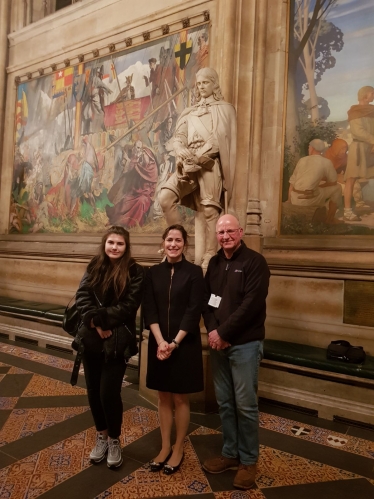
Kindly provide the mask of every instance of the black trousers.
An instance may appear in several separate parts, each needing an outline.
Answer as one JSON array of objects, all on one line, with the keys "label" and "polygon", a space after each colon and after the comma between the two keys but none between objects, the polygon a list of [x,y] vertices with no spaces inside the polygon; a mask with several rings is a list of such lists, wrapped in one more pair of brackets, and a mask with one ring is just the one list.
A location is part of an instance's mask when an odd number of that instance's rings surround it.
[{"label": "black trousers", "polygon": [[125,359],[115,359],[105,362],[104,353],[98,354],[83,353],[83,363],[88,395],[89,403],[97,431],[108,430],[109,437],[116,438],[120,437],[123,412],[123,406],[121,396],[121,391],[122,383],[126,368],[126,363]]}]

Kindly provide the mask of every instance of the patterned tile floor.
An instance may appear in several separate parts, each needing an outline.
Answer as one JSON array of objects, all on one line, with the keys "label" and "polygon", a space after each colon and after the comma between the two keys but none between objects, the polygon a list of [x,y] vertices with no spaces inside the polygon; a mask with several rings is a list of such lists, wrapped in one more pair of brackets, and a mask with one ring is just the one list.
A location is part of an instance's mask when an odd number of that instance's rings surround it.
[{"label": "patterned tile floor", "polygon": [[90,409],[88,407],[68,407],[24,409],[14,409],[11,413],[3,426],[0,430],[0,447],[21,438],[32,435],[37,432],[66,420],[84,412]]},{"label": "patterned tile floor", "polygon": [[232,485],[235,471],[214,475],[204,474],[200,464],[202,460],[220,451],[222,442],[218,415],[192,415],[188,436],[185,442],[185,458],[179,471],[174,476],[166,476],[162,473],[151,473],[147,464],[157,453],[160,445],[159,424],[156,410],[139,396],[137,388],[137,372],[129,370],[122,392],[124,407],[122,436],[124,463],[118,471],[109,470],[104,463],[92,466],[88,457],[96,436],[88,406],[82,376],[76,388],[69,385],[69,375],[73,362],[68,354],[58,353],[53,355],[36,347],[27,348],[10,342],[0,343],[0,499],[31,499],[41,496],[45,499],[73,498],[82,499],[144,499],[154,497],[179,499],[183,497],[206,499],[295,499],[374,498],[374,432],[318,419],[266,405],[262,407],[260,418],[261,450],[255,489],[246,492],[235,490]]},{"label": "patterned tile floor", "polygon": [[374,459],[374,442],[359,438],[342,434],[337,432],[304,424],[302,425],[295,421],[272,415],[260,413],[260,425],[261,427],[287,435],[335,448]]},{"label": "patterned tile floor", "polygon": [[[41,352],[33,351],[29,349],[19,346],[12,344],[8,344],[0,343],[0,351],[5,353],[36,362],[49,366],[54,367],[71,372],[74,364],[74,361]],[[83,375],[84,371],[83,366],[79,369],[79,374]],[[123,386],[128,386],[130,383],[124,380],[123,382]],[[2,365],[0,362],[0,367]]]}]

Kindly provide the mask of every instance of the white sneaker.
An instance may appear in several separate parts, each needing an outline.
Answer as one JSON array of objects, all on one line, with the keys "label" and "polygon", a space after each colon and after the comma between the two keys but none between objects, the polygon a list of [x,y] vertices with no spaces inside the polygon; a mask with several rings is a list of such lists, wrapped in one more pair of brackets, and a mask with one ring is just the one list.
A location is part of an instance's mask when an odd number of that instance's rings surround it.
[{"label": "white sneaker", "polygon": [[109,438],[105,439],[102,434],[98,433],[96,439],[96,444],[92,451],[91,452],[89,457],[91,461],[97,463],[103,460],[105,456],[108,449],[108,439]]},{"label": "white sneaker", "polygon": [[110,468],[114,468],[118,467],[122,464],[123,460],[121,451],[121,447],[119,439],[114,439],[108,438],[109,443],[107,461],[107,466]]}]

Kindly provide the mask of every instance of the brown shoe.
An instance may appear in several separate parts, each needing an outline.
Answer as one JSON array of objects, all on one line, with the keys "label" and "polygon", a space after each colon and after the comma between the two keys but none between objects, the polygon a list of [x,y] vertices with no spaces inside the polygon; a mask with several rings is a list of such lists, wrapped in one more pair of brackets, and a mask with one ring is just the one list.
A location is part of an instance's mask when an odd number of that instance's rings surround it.
[{"label": "brown shoe", "polygon": [[213,458],[208,459],[204,462],[202,466],[204,470],[210,473],[215,474],[221,473],[230,470],[237,470],[240,464],[239,459],[235,458],[227,458],[221,455]]},{"label": "brown shoe", "polygon": [[243,490],[247,490],[251,488],[255,485],[255,480],[257,468],[257,465],[246,465],[240,464],[239,469],[234,479],[233,486],[239,489]]}]

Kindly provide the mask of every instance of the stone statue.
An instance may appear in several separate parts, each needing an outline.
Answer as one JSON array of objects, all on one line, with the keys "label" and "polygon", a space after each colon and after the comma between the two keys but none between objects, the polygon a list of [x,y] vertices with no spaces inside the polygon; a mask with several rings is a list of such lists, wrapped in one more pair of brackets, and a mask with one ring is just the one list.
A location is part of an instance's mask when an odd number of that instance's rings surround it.
[{"label": "stone statue", "polygon": [[236,115],[234,107],[223,100],[216,71],[211,68],[204,68],[197,71],[195,90],[198,103],[184,110],[177,121],[173,145],[176,156],[176,170],[163,187],[160,194],[160,203],[168,224],[181,223],[177,204],[185,206],[197,211],[195,238],[195,263],[206,269],[210,259],[216,253],[217,245],[215,226],[220,214],[223,210],[227,211],[232,195],[234,180],[236,156]]}]

